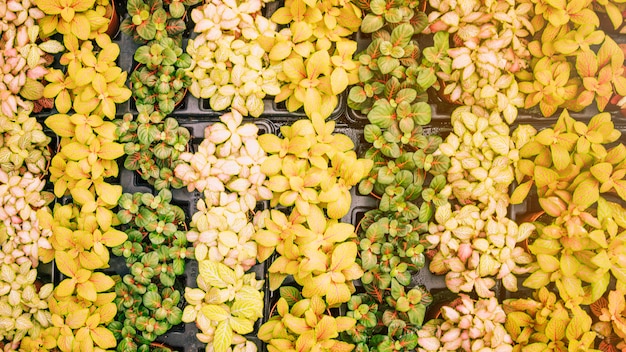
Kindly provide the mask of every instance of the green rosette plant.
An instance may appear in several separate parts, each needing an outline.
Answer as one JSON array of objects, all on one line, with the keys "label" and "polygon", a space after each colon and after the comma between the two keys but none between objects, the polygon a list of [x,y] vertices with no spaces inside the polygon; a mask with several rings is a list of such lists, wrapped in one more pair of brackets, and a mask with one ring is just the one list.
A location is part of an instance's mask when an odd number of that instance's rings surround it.
[{"label": "green rosette plant", "polygon": [[176,278],[184,273],[186,259],[193,259],[193,252],[187,245],[187,240],[183,229],[185,219],[184,212],[179,207],[171,205],[172,196],[170,191],[166,189],[160,191],[156,196],[146,193],[123,194],[119,201],[120,210],[116,213],[121,223],[127,225],[126,233],[129,237],[124,243],[112,249],[113,254],[123,257],[131,272],[119,278],[115,286],[116,297],[115,301],[119,312],[114,321],[107,326],[115,334],[118,341],[117,350],[121,351],[132,350],[144,350],[151,348],[153,341],[159,336],[165,334],[171,327],[182,323],[181,295],[182,285]]},{"label": "green rosette plant", "polygon": [[126,6],[129,16],[120,23],[120,30],[125,34],[131,37],[135,43],[142,44],[146,44],[153,40],[161,40],[168,37],[173,39],[180,46],[182,43],[182,34],[186,28],[184,17],[189,7],[197,4],[200,0],[186,0],[182,1],[178,0],[128,0]]},{"label": "green rosette plant", "polygon": [[302,351],[330,351],[345,352],[354,350],[354,345],[340,340],[339,333],[346,331],[355,325],[355,319],[351,317],[335,317],[327,314],[327,305],[318,295],[310,298],[303,298],[299,291],[294,287],[281,287],[280,292],[280,298],[273,309],[274,313],[267,322],[263,324],[259,330],[258,337],[265,342],[269,352],[277,352],[288,349],[298,349]]},{"label": "green rosette plant", "polygon": [[423,287],[416,287],[406,290],[403,285],[392,284],[391,293],[382,304],[376,302],[375,298],[369,294],[362,294],[354,295],[347,304],[348,308],[347,317],[354,318],[357,322],[355,326],[344,333],[356,346],[355,351],[367,351],[372,349],[392,351],[402,351],[416,348],[418,339],[417,333],[423,324],[426,309],[432,301],[432,295]]},{"label": "green rosette plant", "polygon": [[144,112],[138,114],[136,118],[130,113],[126,114],[122,119],[116,120],[115,134],[123,145],[123,151],[126,156],[124,167],[129,170],[137,171],[139,175],[157,190],[169,188],[183,188],[183,181],[174,174],[176,166],[184,162],[180,158],[182,153],[187,149],[187,145],[191,137],[187,129],[179,125],[175,118],[166,118],[159,112],[153,112],[149,114]]},{"label": "green rosette plant", "polygon": [[275,36],[276,25],[260,14],[262,2],[227,2],[217,1],[192,10],[191,16],[196,24],[194,30],[199,34],[188,45],[187,49],[193,60],[188,74],[193,78],[190,90],[194,96],[209,100],[210,108],[218,112],[229,107],[243,114],[257,117],[263,113],[265,95],[277,95],[280,91],[280,85],[277,78],[277,70],[270,65],[268,54]]},{"label": "green rosette plant", "polygon": [[460,301],[454,306],[445,304],[441,309],[441,318],[431,320],[424,325],[421,330],[417,332],[418,338],[418,346],[417,351],[436,351],[440,352],[449,351],[470,351],[485,348],[507,352],[513,350],[512,339],[505,329],[504,325],[507,317],[504,310],[495,297],[485,299],[473,300],[468,295],[460,294]]},{"label": "green rosette plant", "polygon": [[186,75],[186,71],[191,65],[191,57],[178,46],[172,38],[166,37],[159,40],[154,40],[145,45],[140,47],[135,51],[134,58],[139,64],[129,76],[129,82],[138,112],[143,113],[150,113],[157,111],[165,116],[173,112],[176,105],[182,101],[191,82],[191,78]]},{"label": "green rosette plant", "polygon": [[226,352],[231,350],[248,351],[256,351],[256,346],[253,342],[246,340],[245,335],[254,331],[254,322],[263,317],[263,280],[258,280],[253,273],[244,273],[243,269],[239,267],[233,270],[223,264],[209,260],[199,260],[198,288],[185,288],[185,299],[188,303],[183,312],[183,322],[195,322],[200,331],[196,336],[200,341],[204,343],[215,352]]},{"label": "green rosette plant", "polygon": [[357,1],[356,5],[366,12],[361,25],[361,30],[365,33],[374,33],[386,26],[392,28],[398,26],[403,23],[410,23],[414,28],[416,33],[422,32],[427,22],[427,16],[419,6],[421,2],[410,0],[393,1],[385,0],[374,0],[369,2],[363,1]]},{"label": "green rosette plant", "polygon": [[587,124],[573,119],[565,110],[552,128],[543,129],[521,149],[516,176],[519,185],[512,195],[512,202],[519,203],[535,187],[540,207],[551,218],[538,227],[537,239],[529,246],[530,252],[537,257],[537,263],[530,267],[533,272],[524,282],[525,286],[536,289],[554,281],[560,295],[568,307],[581,304],[591,304],[601,297],[607,289],[612,275],[616,278],[618,287],[625,287],[621,252],[623,248],[624,208],[611,200],[623,199],[626,195],[622,188],[625,172],[622,168],[625,146],[621,143],[614,144],[620,137],[620,132],[615,128],[608,113],[597,114]]},{"label": "green rosette plant", "polygon": [[585,310],[578,306],[574,306],[570,309],[566,308],[566,303],[545,287],[543,287],[534,293],[532,298],[508,299],[503,302],[506,315],[505,328],[512,338],[514,344],[513,351],[517,352],[529,349],[545,349],[571,351],[578,349],[593,349],[595,339],[597,335],[592,329],[592,320]]}]

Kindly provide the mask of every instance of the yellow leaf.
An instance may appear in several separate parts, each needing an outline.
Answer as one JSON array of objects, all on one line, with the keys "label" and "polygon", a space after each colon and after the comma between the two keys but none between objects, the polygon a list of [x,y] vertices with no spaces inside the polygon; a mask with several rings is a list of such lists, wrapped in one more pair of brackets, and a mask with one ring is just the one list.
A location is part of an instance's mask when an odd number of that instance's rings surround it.
[{"label": "yellow leaf", "polygon": [[117,313],[117,308],[115,304],[116,303],[110,302],[105,304],[101,305],[98,311],[100,315],[100,322],[104,324],[105,324],[113,320],[113,319]]},{"label": "yellow leaf", "polygon": [[311,24],[303,21],[296,21],[291,24],[292,40],[293,43],[298,43],[306,41],[313,35],[313,29],[311,28]]},{"label": "yellow leaf", "polygon": [[312,329],[306,322],[305,319],[296,317],[290,314],[286,314],[283,318],[283,322],[286,328],[290,329],[292,331],[296,334],[300,335]]},{"label": "yellow leaf", "polygon": [[345,242],[336,246],[333,252],[331,259],[331,263],[330,270],[338,272],[347,268],[355,262],[356,255],[357,251],[357,245],[353,242]]},{"label": "yellow leaf", "polygon": [[204,305],[202,308],[202,313],[209,319],[213,321],[221,322],[229,318],[230,314],[223,308],[218,305],[210,304],[208,305]]},{"label": "yellow leaf", "polygon": [[95,132],[102,137],[112,141],[116,139],[117,138],[116,133],[116,128],[117,128],[115,124],[111,122],[104,122],[101,126],[94,128]]},{"label": "yellow leaf", "polygon": [[91,251],[82,251],[79,255],[79,261],[82,267],[88,270],[93,270],[105,267],[108,262],[108,257],[106,261],[97,254]]},{"label": "yellow leaf", "polygon": [[117,343],[115,338],[112,332],[104,327],[100,327],[94,328],[96,329],[91,330],[91,336],[94,342],[98,346],[103,349],[110,349],[115,347]]},{"label": "yellow leaf", "polygon": [[64,155],[68,157],[68,159],[77,161],[88,157],[90,153],[89,149],[86,145],[76,142],[71,142],[64,146],[61,150]]},{"label": "yellow leaf", "polygon": [[315,88],[306,88],[305,96],[303,101],[306,115],[311,116],[316,112],[321,113],[322,96],[319,91]]},{"label": "yellow leaf", "polygon": [[85,326],[90,329],[93,329],[97,327],[100,323],[100,317],[99,313],[95,313],[90,316],[87,319],[85,323]]},{"label": "yellow leaf", "polygon": [[264,134],[260,136],[259,135],[258,140],[260,145],[266,153],[275,154],[279,152],[282,148],[282,140],[277,136],[273,134]]},{"label": "yellow leaf", "polygon": [[334,318],[325,314],[318,323],[315,328],[316,337],[318,341],[326,340],[338,337],[337,325]]},{"label": "yellow leaf", "polygon": [[103,243],[107,246],[109,247],[113,247],[118,246],[122,244],[127,240],[127,236],[124,232],[114,229],[109,229],[109,230],[105,232],[102,236],[101,241]]},{"label": "yellow leaf", "polygon": [[301,58],[292,58],[284,61],[283,64],[283,71],[289,80],[294,83],[297,83],[308,76],[303,62]]},{"label": "yellow leaf", "polygon": [[326,301],[329,306],[335,306],[341,303],[348,302],[351,296],[350,290],[347,284],[343,283],[332,283],[327,287],[326,297]]},{"label": "yellow leaf", "polygon": [[91,27],[88,18],[83,14],[75,14],[73,19],[70,23],[71,28],[71,32],[78,38],[82,40],[87,40],[91,31]]},{"label": "yellow leaf", "polygon": [[80,205],[84,205],[95,201],[95,198],[92,192],[87,189],[77,188],[75,188],[70,190],[73,199],[76,203]]},{"label": "yellow leaf", "polygon": [[114,160],[124,155],[124,149],[123,145],[118,143],[112,142],[105,142],[102,143],[98,152],[98,156],[103,159],[108,160]]},{"label": "yellow leaf", "polygon": [[307,77],[311,79],[316,78],[321,75],[330,75],[330,57],[327,51],[321,50],[323,51],[318,51],[311,55],[311,57],[307,59],[306,68]]},{"label": "yellow leaf", "polygon": [[89,280],[93,285],[96,292],[103,292],[108,290],[114,286],[115,284],[114,280],[109,276],[103,273],[99,272],[94,272],[91,276]]},{"label": "yellow leaf", "polygon": [[113,214],[111,211],[102,207],[98,207],[96,210],[96,216],[97,222],[102,231],[108,231],[111,226]]},{"label": "yellow leaf", "polygon": [[58,135],[62,137],[73,137],[75,130],[75,126],[70,120],[68,114],[56,114],[49,117],[45,120],[45,124],[50,128]]},{"label": "yellow leaf", "polygon": [[117,203],[122,193],[122,187],[119,185],[112,185],[102,181],[95,183],[96,192],[102,201],[109,205],[113,206],[117,205]]},{"label": "yellow leaf", "polygon": [[89,281],[85,281],[87,282],[79,283],[77,286],[77,295],[89,301],[95,301],[97,297],[97,294],[94,283],[93,283]]},{"label": "yellow leaf", "polygon": [[331,75],[331,84],[332,90],[334,95],[338,95],[342,93],[347,87],[349,82],[348,76],[345,70],[341,67],[336,67],[333,71]]},{"label": "yellow leaf", "polygon": [[69,313],[66,319],[66,324],[72,329],[77,329],[85,325],[85,323],[89,315],[89,309],[87,308],[83,308],[85,309],[81,309],[73,311]]},{"label": "yellow leaf", "polygon": [[55,294],[62,297],[70,296],[74,292],[76,284],[76,281],[73,279],[69,279],[69,278],[64,280],[57,286],[55,290]]},{"label": "yellow leaf", "polygon": [[75,259],[70,256],[67,252],[63,251],[56,251],[55,256],[55,262],[58,270],[62,273],[70,277],[75,277],[78,270],[78,265],[75,260]]}]

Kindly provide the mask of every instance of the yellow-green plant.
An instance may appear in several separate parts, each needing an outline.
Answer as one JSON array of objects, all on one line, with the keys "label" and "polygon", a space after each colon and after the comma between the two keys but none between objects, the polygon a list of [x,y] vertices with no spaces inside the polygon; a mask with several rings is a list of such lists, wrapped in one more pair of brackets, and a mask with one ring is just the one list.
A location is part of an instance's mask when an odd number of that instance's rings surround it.
[{"label": "yellow-green plant", "polygon": [[43,36],[48,37],[58,32],[62,34],[66,37],[74,37],[81,40],[86,40],[94,37],[96,34],[105,32],[110,21],[105,15],[107,6],[114,6],[107,0],[40,0],[35,3],[46,15],[39,22]]}]

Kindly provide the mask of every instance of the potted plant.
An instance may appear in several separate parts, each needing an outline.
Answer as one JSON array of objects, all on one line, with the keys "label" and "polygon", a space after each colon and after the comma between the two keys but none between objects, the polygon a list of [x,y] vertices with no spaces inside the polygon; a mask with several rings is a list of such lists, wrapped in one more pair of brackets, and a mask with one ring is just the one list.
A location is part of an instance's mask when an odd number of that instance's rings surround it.
[{"label": "potted plant", "polygon": [[124,166],[127,170],[137,171],[139,175],[157,190],[161,190],[169,188],[183,188],[183,182],[174,173],[175,168],[183,162],[178,158],[187,150],[187,146],[191,137],[187,129],[179,125],[175,118],[166,118],[159,112],[148,113],[144,112],[138,114],[136,118],[130,113],[124,115],[122,119],[116,121],[115,134],[123,145],[123,150],[126,155]]},{"label": "potted plant", "polygon": [[186,235],[183,231],[185,217],[183,210],[170,204],[172,197],[170,190],[164,189],[155,196],[145,193],[123,194],[119,201],[120,210],[117,215],[121,223],[127,225],[126,232],[129,238],[122,244],[113,248],[113,254],[124,258],[130,273],[116,278],[115,292],[118,311],[115,321],[108,324],[108,329],[114,332],[118,341],[117,349],[140,349],[151,348],[155,339],[164,334],[172,327],[181,323],[183,311],[180,307],[182,296],[180,289],[181,285],[177,280],[184,273],[186,259],[193,259],[193,252],[187,245]]},{"label": "potted plant", "polygon": [[513,351],[512,339],[505,329],[504,324],[506,320],[505,312],[495,297],[484,299],[474,300],[465,294],[459,294],[460,302],[455,306],[442,306],[441,311],[441,318],[428,321],[417,333],[418,337],[418,351],[470,351],[485,348],[496,349],[502,351]]},{"label": "potted plant", "polygon": [[532,298],[508,299],[504,301],[504,310],[506,314],[506,329],[515,344],[513,351],[519,351],[529,348],[538,348],[565,349],[573,347],[584,349],[594,348],[594,340],[597,334],[591,329],[592,320],[585,310],[579,306],[567,308],[565,302],[557,297],[554,293],[549,291],[546,287],[534,292]]},{"label": "potted plant", "polygon": [[620,132],[615,129],[608,113],[597,114],[587,123],[573,120],[565,110],[552,128],[543,129],[521,149],[517,175],[518,186],[511,197],[513,203],[521,202],[532,188],[536,187],[538,202],[542,209],[552,218],[549,222],[538,227],[538,237],[529,247],[531,253],[537,256],[538,263],[532,266],[533,274],[525,280],[524,286],[537,289],[554,280],[561,296],[569,307],[580,304],[591,304],[601,297],[608,287],[612,273],[620,283],[625,279],[621,273],[619,256],[621,237],[619,228],[625,225],[619,218],[624,210],[620,205],[611,201],[612,197],[624,198],[625,194],[620,187],[624,181],[620,165],[623,158],[624,144],[607,147],[620,138]]},{"label": "potted plant", "polygon": [[186,28],[184,18],[188,7],[198,4],[199,0],[169,1],[165,3],[161,0],[131,0],[126,3],[127,12],[130,16],[123,20],[120,26],[121,31],[132,38],[135,43],[141,44],[145,44],[153,40],[160,40],[170,36],[180,47],[182,43],[182,34]]},{"label": "potted plant", "polygon": [[[187,50],[192,58],[192,65],[188,71],[192,79],[190,90],[195,97],[209,100],[210,107],[215,111],[220,111],[230,107],[244,115],[259,116],[264,112],[263,98],[267,95],[276,95],[281,91],[276,69],[270,66],[268,54],[275,36],[276,25],[260,14],[261,6],[255,6],[233,2],[216,1],[192,10],[191,16],[195,24],[194,31],[199,34],[188,43]],[[239,13],[233,18],[232,13]]]},{"label": "potted plant", "polygon": [[41,28],[42,37],[48,37],[58,32],[66,37],[72,37],[81,40],[85,40],[92,39],[99,34],[103,34],[108,30],[111,19],[108,15],[106,9],[114,5],[108,0],[71,1],[67,2],[58,0],[43,0],[35,4],[47,15],[38,22]]},{"label": "potted plant", "polygon": [[296,287],[283,287],[280,291],[280,298],[272,309],[274,313],[267,322],[260,327],[258,335],[261,340],[267,343],[267,349],[271,352],[276,352],[289,348],[293,349],[297,346],[304,351],[320,350],[325,351],[351,351],[355,346],[339,339],[339,333],[349,330],[355,323],[355,319],[350,317],[337,317],[327,314],[325,302],[318,296],[304,299]]},{"label": "potted plant", "polygon": [[599,349],[604,352],[613,351],[623,351],[626,346],[626,327],[623,322],[626,306],[624,299],[624,291],[618,289],[609,291],[608,295],[603,296],[591,305],[591,310],[594,316],[594,322],[592,326],[593,331],[595,331],[597,336],[602,340],[599,345]]},{"label": "potted plant", "polygon": [[130,75],[129,80],[137,110],[141,113],[150,113],[156,110],[165,116],[174,111],[175,106],[181,102],[191,81],[185,72],[191,66],[191,57],[178,46],[172,38],[166,37],[159,40],[154,40],[145,45],[138,48],[134,55],[134,59],[139,63]]}]

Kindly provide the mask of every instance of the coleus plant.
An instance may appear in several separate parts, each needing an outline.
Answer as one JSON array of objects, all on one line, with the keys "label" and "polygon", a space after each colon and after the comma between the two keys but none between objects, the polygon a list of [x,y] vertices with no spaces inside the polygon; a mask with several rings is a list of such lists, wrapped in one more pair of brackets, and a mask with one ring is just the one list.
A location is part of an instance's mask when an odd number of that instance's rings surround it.
[{"label": "coleus plant", "polygon": [[543,287],[534,293],[532,298],[509,299],[504,301],[504,310],[506,314],[506,329],[515,344],[512,351],[520,351],[528,349],[546,349],[568,351],[572,351],[576,349],[592,349],[597,335],[592,329],[592,319],[582,307],[576,305],[568,309],[563,301],[545,287]]},{"label": "coleus plant", "polygon": [[470,292],[475,291],[479,297],[492,297],[496,294],[491,290],[496,283],[493,277],[501,279],[504,286],[508,291],[516,292],[518,288],[516,275],[527,273],[530,269],[521,266],[532,262],[532,256],[515,244],[528,238],[534,230],[534,226],[528,222],[519,226],[513,221],[508,218],[485,214],[478,206],[469,204],[455,211],[450,210],[452,205],[448,204],[438,208],[435,214],[435,222],[429,225],[429,234],[424,237],[432,247],[437,246],[437,252],[431,260],[429,268],[435,274],[446,274],[446,285],[452,292]]},{"label": "coleus plant", "polygon": [[173,112],[176,105],[182,101],[191,82],[191,78],[186,74],[186,70],[191,66],[191,57],[171,38],[165,37],[159,40],[154,40],[140,47],[135,51],[134,58],[139,64],[129,76],[129,80],[137,110],[141,113],[150,113],[156,110],[164,115],[168,115]]},{"label": "coleus plant", "polygon": [[207,343],[207,347],[216,352],[226,352],[231,350],[250,351],[256,351],[256,347],[253,342],[247,341],[244,335],[251,333],[254,329],[254,323],[263,316],[263,292],[259,290],[263,287],[263,280],[258,280],[253,273],[245,273],[241,267],[230,269],[226,265],[206,259],[199,261],[198,288],[185,288],[185,299],[188,304],[183,311],[183,322],[195,322],[200,331],[196,336],[202,343]]},{"label": "coleus plant", "polygon": [[0,260],[4,263],[16,263],[20,265],[26,262],[30,262],[32,267],[36,268],[39,263],[40,250],[48,250],[52,249],[49,239],[51,231],[42,231],[37,214],[39,210],[44,208],[55,198],[52,194],[42,191],[46,183],[45,181],[28,172],[22,174],[10,173],[0,170],[0,194],[4,194],[0,199],[0,243],[2,250],[0,254]]},{"label": "coleus plant", "polygon": [[624,287],[625,278],[619,252],[622,248],[621,229],[625,224],[620,218],[625,210],[616,203],[611,202],[609,197],[625,198],[623,190],[624,178],[623,162],[625,146],[621,143],[614,144],[621,134],[614,126],[608,113],[596,114],[587,124],[573,120],[565,110],[551,129],[547,128],[541,131],[521,149],[516,176],[520,186],[514,191],[511,200],[516,203],[522,201],[532,188],[536,188],[539,205],[552,218],[538,229],[538,238],[529,246],[530,252],[537,256],[538,263],[532,267],[533,274],[524,281],[525,286],[537,289],[552,281],[556,282],[560,295],[568,305],[590,304],[599,299],[606,290],[612,274],[617,278],[620,287]]},{"label": "coleus plant", "polygon": [[363,1],[357,1],[356,5],[363,9],[366,13],[361,24],[361,30],[365,33],[373,33],[385,27],[395,27],[405,23],[411,24],[415,28],[415,33],[421,33],[427,23],[427,17],[420,6],[420,2],[411,0],[392,1],[386,0],[374,0],[369,2]]},{"label": "coleus plant", "polygon": [[338,2],[331,0],[316,1],[290,0],[272,14],[271,20],[280,25],[287,25],[276,36],[269,54],[270,62],[276,65],[279,73],[278,78],[281,83],[281,92],[275,97],[275,102],[285,102],[288,111],[295,111],[303,107],[308,117],[315,111],[319,112],[325,119],[331,115],[338,103],[337,95],[341,94],[348,86],[358,82],[358,64],[352,58],[357,48],[357,42],[347,38],[358,30],[361,23],[361,10],[350,1]]},{"label": "coleus plant", "polygon": [[263,261],[275,251],[279,254],[269,268],[270,290],[278,289],[288,275],[292,276],[296,282],[302,286],[302,294],[308,298],[315,296],[324,297],[327,304],[332,307],[348,301],[355,290],[353,280],[359,279],[363,274],[361,267],[356,263],[357,245],[350,240],[356,236],[353,225],[339,222],[335,219],[327,219],[322,209],[315,205],[310,205],[308,215],[304,216],[295,207],[288,216],[279,210],[266,210],[255,215],[255,222],[259,229],[253,237],[259,246],[258,253],[258,261]]},{"label": "coleus plant", "polygon": [[626,315],[626,309],[625,294],[623,290],[611,290],[608,294],[608,298],[602,297],[591,305],[591,310],[595,317],[598,321],[593,323],[592,328],[596,333],[597,337],[602,339],[599,346],[600,350],[605,352],[614,351],[623,351],[626,347],[626,324],[624,324],[624,318]]},{"label": "coleus plant", "polygon": [[[50,55],[58,53],[63,50],[62,44],[55,40],[47,40],[39,43],[39,26],[32,23],[28,24],[24,23],[19,26],[8,26],[3,32],[3,48],[0,52],[0,62],[2,66],[0,73],[2,80],[0,84],[0,95],[2,99],[1,108],[2,114],[9,118],[17,114],[19,110],[33,110],[21,99],[35,101],[43,97],[43,86],[40,81],[48,71],[47,67],[50,62]],[[34,14],[28,16],[30,23],[44,15],[35,7],[27,7],[25,11],[30,11]]]},{"label": "coleus plant", "polygon": [[277,352],[292,349],[303,351],[330,351],[345,352],[354,350],[354,345],[340,339],[339,334],[352,328],[355,324],[355,318],[344,316],[334,317],[326,313],[327,309],[326,303],[318,296],[304,299],[296,287],[281,287],[280,292],[280,298],[272,309],[274,313],[260,328],[258,334],[259,339],[267,343],[268,352]]},{"label": "coleus plant", "polygon": [[314,113],[310,119],[298,120],[290,126],[281,126],[282,138],[267,133],[259,137],[260,146],[268,153],[268,157],[261,166],[261,170],[268,178],[266,185],[275,194],[271,201],[271,206],[295,206],[299,213],[305,216],[309,214],[310,205],[318,204],[326,209],[329,218],[338,219],[347,214],[351,203],[350,188],[366,176],[372,167],[372,160],[357,158],[353,150],[354,144],[348,136],[338,133],[334,135],[335,121],[325,122],[322,114]]},{"label": "coleus plant", "polygon": [[56,33],[60,33],[66,37],[70,37],[81,40],[88,40],[99,34],[105,33],[110,22],[109,18],[104,17],[106,6],[115,6],[108,0],[88,0],[84,1],[74,0],[70,1],[56,0],[42,0],[35,4],[47,15],[39,21],[43,37],[49,37]]},{"label": "coleus plant", "polygon": [[123,166],[129,170],[137,171],[141,177],[158,190],[169,188],[183,188],[183,182],[174,173],[176,166],[184,162],[178,159],[187,148],[190,138],[190,133],[186,128],[179,125],[176,119],[169,117],[165,118],[160,112],[147,113],[143,112],[138,114],[136,118],[130,113],[125,114],[123,118],[116,120],[115,134],[123,145],[123,152],[127,155]]},{"label": "coleus plant", "polygon": [[94,114],[104,116],[114,120],[116,112],[116,104],[125,102],[131,97],[131,90],[125,87],[127,73],[117,66],[116,61],[120,52],[119,46],[111,41],[110,37],[105,34],[100,34],[95,37],[96,47],[92,41],[84,41],[80,43],[76,37],[66,37],[63,42],[67,50],[61,57],[59,61],[62,65],[67,66],[67,72],[57,69],[51,69],[45,77],[48,82],[44,89],[44,98],[55,98],[55,107],[59,113],[66,114],[72,109],[77,113],[88,116]]},{"label": "coleus plant", "polygon": [[505,352],[513,350],[512,339],[505,329],[504,324],[507,317],[504,310],[495,297],[485,299],[473,300],[468,295],[460,294],[455,306],[445,304],[441,309],[441,318],[430,320],[418,332],[418,351],[422,352],[427,351],[469,351],[487,348]]},{"label": "coleus plant", "polygon": [[154,0],[128,0],[126,5],[129,16],[123,20],[120,26],[120,30],[125,34],[133,38],[134,41],[139,44],[144,44],[154,40],[160,40],[169,37],[173,39],[180,45],[182,42],[182,34],[186,28],[184,17],[189,7],[197,4],[199,0],[170,1]]},{"label": "coleus plant", "polygon": [[264,99],[266,95],[276,95],[281,92],[276,70],[270,66],[268,55],[275,33],[276,25],[260,14],[262,2],[229,2],[216,1],[192,10],[191,17],[196,24],[194,30],[198,35],[188,44],[187,51],[193,59],[190,69],[192,81],[189,91],[198,98],[209,99],[211,110],[220,111],[230,107],[244,115],[259,116],[264,112]]},{"label": "coleus plant", "polygon": [[177,286],[177,277],[184,273],[186,259],[193,259],[193,252],[187,245],[187,240],[183,230],[185,218],[184,212],[179,207],[171,205],[172,195],[169,190],[163,189],[155,196],[148,193],[123,194],[119,201],[119,210],[117,215],[121,223],[128,225],[125,231],[128,236],[128,240],[113,249],[113,254],[123,257],[130,272],[119,279],[115,286],[118,314],[115,321],[109,324],[108,328],[115,333],[118,342],[117,350],[133,350],[142,351],[151,348],[151,343],[159,336],[164,334],[173,326],[182,323],[182,318],[180,282]]}]

